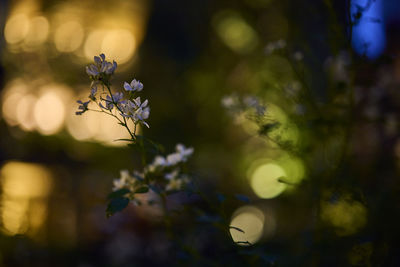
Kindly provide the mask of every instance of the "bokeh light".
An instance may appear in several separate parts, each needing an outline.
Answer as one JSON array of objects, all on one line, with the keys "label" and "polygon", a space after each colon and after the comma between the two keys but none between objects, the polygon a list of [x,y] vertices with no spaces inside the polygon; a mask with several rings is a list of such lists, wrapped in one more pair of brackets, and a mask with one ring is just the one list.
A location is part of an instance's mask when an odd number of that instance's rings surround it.
[{"label": "bokeh light", "polygon": [[33,113],[37,126],[38,130],[43,134],[48,135],[53,134],[59,131],[63,125],[65,118],[65,107],[61,96],[54,91],[48,91],[43,93],[38,100],[35,105],[33,109]]},{"label": "bokeh light", "polygon": [[58,26],[55,32],[54,37],[54,42],[57,50],[61,52],[72,52],[78,49],[82,43],[84,38],[84,30],[82,26],[79,22],[74,20],[70,20]]},{"label": "bokeh light", "polygon": [[29,18],[24,14],[16,14],[12,16],[7,20],[4,30],[4,36],[6,41],[10,44],[14,44],[23,41],[23,39],[27,36],[29,29]]},{"label": "bokeh light", "polygon": [[23,130],[30,131],[34,130],[35,126],[36,126],[32,111],[32,110],[36,103],[37,98],[34,95],[30,94],[26,94],[21,97],[16,107],[16,116],[18,123],[21,127]]},{"label": "bokeh light", "polygon": [[55,84],[49,84],[41,87],[35,84],[28,88],[27,84],[20,80],[15,80],[8,84],[2,96],[2,110],[3,116],[8,124],[14,126],[18,125],[22,129],[26,131],[38,130],[41,133],[45,135],[55,134],[61,130],[65,122],[66,112],[74,112],[71,110],[67,110],[65,105],[71,101],[72,93],[72,89],[66,86]]},{"label": "bokeh light", "polygon": [[214,19],[214,26],[217,33],[223,42],[230,48],[236,52],[241,53],[246,53],[250,52],[254,50],[258,43],[258,38],[257,34],[251,26],[245,22],[241,15],[232,10],[226,10],[217,14]]},{"label": "bokeh light", "polygon": [[234,213],[232,217],[230,225],[233,228],[230,228],[230,233],[233,241],[239,245],[246,246],[254,244],[263,236],[264,224],[265,218],[263,212],[258,208],[254,206],[244,206],[237,209]]},{"label": "bokeh light", "polygon": [[6,86],[6,87],[3,92],[2,97],[2,116],[9,125],[14,126],[18,125],[17,116],[17,107],[19,102],[26,93],[27,92],[27,88],[25,84],[20,81],[16,81],[10,82],[10,84]]},{"label": "bokeh light", "polygon": [[47,19],[45,17],[41,16],[36,16],[29,21],[29,30],[24,40],[24,42],[26,45],[26,49],[39,45],[45,42],[47,39],[49,31],[49,23]]},{"label": "bokeh light", "polygon": [[129,31],[125,29],[120,29],[118,30],[108,31],[103,40],[101,46],[101,52],[105,53],[108,57],[113,59],[120,64],[127,62],[133,55],[136,48],[136,41],[134,35]]},{"label": "bokeh light", "polygon": [[278,164],[274,162],[263,160],[259,160],[253,164],[250,168],[248,172],[248,176],[250,180],[250,184],[252,189],[257,196],[264,199],[269,199],[277,197],[279,195],[286,189],[287,185],[280,180],[280,179],[284,180],[287,176],[287,174],[283,168]]},{"label": "bokeh light", "polygon": [[367,210],[363,204],[357,201],[351,199],[347,197],[341,197],[340,199],[331,201],[323,201],[321,204],[321,219],[327,223],[335,228],[335,232],[340,236],[344,236],[353,234],[360,230],[366,223],[367,219]]},{"label": "bokeh light", "polygon": [[116,61],[120,64],[124,63],[131,59],[136,49],[136,40],[133,34],[129,31],[125,29],[121,29],[117,30],[96,30],[91,32],[86,40],[84,50],[85,55],[88,59],[92,59],[93,55],[97,55],[101,53],[106,53],[107,57]]},{"label": "bokeh light", "polygon": [[92,30],[88,35],[85,42],[84,47],[84,53],[87,59],[92,60],[94,55],[98,55],[103,52],[102,51],[102,44],[106,31],[102,30]]},{"label": "bokeh light", "polygon": [[39,165],[19,162],[8,162],[2,167],[0,171],[2,190],[2,203],[1,216],[3,232],[9,235],[22,234],[28,231],[28,234],[34,235],[42,226],[46,218],[47,210],[46,198],[50,193],[52,189],[52,177],[50,172],[45,168]]},{"label": "bokeh light", "polygon": [[303,161],[296,157],[287,155],[279,159],[280,166],[284,169],[287,176],[281,179],[289,185],[287,189],[291,189],[296,187],[295,186],[300,184],[303,179],[305,175],[305,167]]}]

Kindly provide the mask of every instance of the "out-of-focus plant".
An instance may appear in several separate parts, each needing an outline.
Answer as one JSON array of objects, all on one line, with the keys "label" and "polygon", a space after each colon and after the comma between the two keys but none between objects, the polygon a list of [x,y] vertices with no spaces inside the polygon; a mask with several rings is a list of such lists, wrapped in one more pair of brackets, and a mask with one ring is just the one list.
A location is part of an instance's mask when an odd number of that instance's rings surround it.
[{"label": "out-of-focus plant", "polygon": [[[231,195],[201,190],[193,176],[189,175],[185,164],[193,152],[193,148],[187,148],[181,144],[176,145],[176,151],[164,156],[162,146],[137,133],[137,126],[150,127],[147,122],[150,112],[147,99],[143,103],[138,95],[143,89],[143,84],[136,80],[124,84],[122,92],[112,92],[110,81],[117,65],[106,61],[104,55],[95,58],[95,63],[87,67],[87,72],[92,79],[91,90],[88,101],[79,101],[79,115],[89,111],[101,112],[114,117],[120,125],[126,128],[132,138],[119,141],[128,141],[130,146],[138,148],[142,156],[143,171],[121,171],[121,177],[114,180],[113,192],[109,195],[108,216],[122,210],[131,202],[140,206],[143,200],[138,195],[149,194],[150,203],[154,201],[150,194],[156,195],[162,206],[168,232],[180,254],[179,258],[182,263],[200,266],[214,266],[221,262],[232,265],[268,266],[277,263],[284,266],[291,266],[299,262],[305,266],[319,264],[324,265],[331,254],[320,251],[332,240],[349,248],[335,261],[341,264],[359,260],[350,254],[364,243],[357,240],[366,227],[376,227],[375,221],[368,221],[377,210],[372,201],[383,197],[378,194],[367,195],[368,185],[357,179],[357,163],[350,156],[359,152],[357,131],[365,124],[376,123],[377,119],[373,111],[364,110],[372,106],[367,102],[363,102],[357,84],[361,80],[357,77],[360,73],[357,67],[365,61],[352,53],[350,37],[339,52],[333,52],[317,71],[307,67],[307,55],[292,47],[288,41],[280,40],[267,44],[263,50],[263,57],[280,57],[291,74],[282,81],[272,78],[263,85],[257,97],[252,94],[236,93],[223,97],[221,101],[231,115],[249,120],[258,126],[258,135],[271,141],[280,152],[301,157],[307,170],[307,179],[293,183],[290,177],[277,177],[278,182],[300,190],[286,199],[288,203],[296,204],[305,216],[290,242],[273,241],[272,245],[265,242],[253,244],[247,240],[232,240],[232,231],[243,233],[243,229],[232,225],[226,207],[238,206],[238,202],[248,202],[249,198],[239,195]],[[179,191],[184,191],[189,199],[180,215],[185,219],[185,230],[172,224],[172,213],[168,208],[168,196]],[[271,90],[285,108],[285,121],[274,116],[273,101],[265,97],[265,91]],[[200,227],[207,229],[210,242],[188,243],[188,238],[196,239]],[[312,75],[321,75],[325,88],[323,93],[312,81]],[[296,142],[288,132],[293,128],[297,129],[302,142]],[[358,18],[352,16],[348,7],[350,33]],[[206,248],[210,244],[216,252],[210,256]],[[368,259],[362,259],[366,265],[371,265]],[[393,124],[393,115],[388,120]],[[154,155],[148,161],[148,154]],[[217,254],[225,256],[220,260]]]}]

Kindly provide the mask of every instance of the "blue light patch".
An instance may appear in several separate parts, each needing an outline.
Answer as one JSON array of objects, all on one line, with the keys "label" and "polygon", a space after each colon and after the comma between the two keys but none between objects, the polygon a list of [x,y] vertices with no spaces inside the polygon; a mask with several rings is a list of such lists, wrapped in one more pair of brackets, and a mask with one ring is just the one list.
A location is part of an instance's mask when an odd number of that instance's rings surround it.
[{"label": "blue light patch", "polygon": [[384,0],[347,0],[352,2],[351,9],[352,18],[354,25],[352,35],[352,45],[354,50],[360,55],[365,56],[370,59],[376,59],[382,54],[385,48],[386,42],[385,25],[383,12],[384,6]]}]

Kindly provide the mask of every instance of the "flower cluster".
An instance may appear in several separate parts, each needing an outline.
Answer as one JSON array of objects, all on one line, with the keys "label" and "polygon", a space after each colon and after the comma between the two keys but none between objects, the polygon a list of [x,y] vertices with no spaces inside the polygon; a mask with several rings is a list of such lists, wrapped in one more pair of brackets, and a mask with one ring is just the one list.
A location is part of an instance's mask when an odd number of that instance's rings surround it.
[{"label": "flower cluster", "polygon": [[279,40],[272,42],[269,43],[265,46],[264,51],[266,55],[270,55],[271,54],[277,50],[284,49],[286,46],[286,41],[282,39],[279,39]]},{"label": "flower cluster", "polygon": [[[123,89],[117,92],[112,92],[110,81],[117,67],[117,63],[107,61],[104,53],[94,57],[94,63],[86,67],[86,72],[89,76],[91,80],[89,99],[88,101],[77,100],[78,108],[77,115],[81,115],[87,111],[97,111],[114,117],[120,125],[124,126],[128,131],[131,137],[132,145],[143,145],[143,137],[136,136],[136,127],[138,123],[149,128],[149,124],[145,121],[149,118],[150,113],[150,109],[147,98],[144,102],[138,94],[145,88],[139,80],[134,79],[130,82],[124,82]],[[156,196],[165,203],[167,195],[174,192],[182,189],[189,183],[189,179],[184,170],[184,164],[193,153],[193,148],[188,148],[181,144],[177,144],[175,152],[165,156],[158,155],[154,158],[153,162],[144,167],[142,172],[135,171],[121,170],[119,178],[113,181],[113,191],[109,196],[109,203],[106,212],[108,217],[126,207],[130,201],[136,204],[141,204],[141,198],[135,194],[150,193],[145,196],[151,200],[151,195]],[[134,128],[130,129],[128,125],[130,119],[134,124]],[[92,108],[93,104],[98,106],[96,110]],[[143,156],[147,152],[143,150]]]},{"label": "flower cluster", "polygon": [[[107,61],[104,54],[99,55],[101,56],[94,56],[94,63],[86,67],[86,71],[92,81],[91,86],[91,90],[88,102],[77,101],[80,105],[76,114],[80,115],[89,110],[89,103],[94,102],[100,108],[94,111],[106,113],[116,118],[120,124],[126,127],[131,134],[132,138],[136,134],[134,129],[132,133],[127,124],[127,120],[131,119],[135,125],[135,129],[137,124],[142,124],[149,128],[149,124],[145,120],[149,119],[150,109],[147,99],[142,102],[141,97],[136,95],[143,90],[143,84],[134,78],[130,83],[125,82],[123,88],[125,89],[121,92],[111,93],[110,80],[117,67],[117,63],[114,60],[113,63]],[[98,87],[102,87],[102,91],[98,92]]]},{"label": "flower cluster", "polygon": [[251,95],[246,96],[240,99],[237,95],[233,94],[232,95],[224,96],[221,101],[222,105],[232,113],[242,113],[249,110],[255,113],[256,116],[261,116],[265,115],[266,107],[258,97]]},{"label": "flower cluster", "polygon": [[156,156],[151,164],[147,165],[141,173],[136,171],[131,174],[128,170],[122,170],[120,173],[120,178],[114,179],[113,184],[114,185],[113,190],[115,191],[125,189],[129,190],[130,194],[130,199],[134,201],[134,193],[144,193],[143,188],[147,188],[151,189],[157,193],[162,192],[172,192],[181,190],[189,181],[188,177],[182,170],[183,165],[194,152],[194,148],[187,148],[181,144],[176,144],[176,151],[164,157],[160,155]]},{"label": "flower cluster", "polygon": [[86,71],[89,76],[93,77],[93,79],[99,79],[102,77],[100,76],[108,75],[112,75],[116,69],[117,68],[117,64],[114,60],[113,63],[112,63],[105,60],[105,55],[100,53],[100,57],[96,56],[94,58],[94,64],[90,64],[89,66],[86,66]]}]

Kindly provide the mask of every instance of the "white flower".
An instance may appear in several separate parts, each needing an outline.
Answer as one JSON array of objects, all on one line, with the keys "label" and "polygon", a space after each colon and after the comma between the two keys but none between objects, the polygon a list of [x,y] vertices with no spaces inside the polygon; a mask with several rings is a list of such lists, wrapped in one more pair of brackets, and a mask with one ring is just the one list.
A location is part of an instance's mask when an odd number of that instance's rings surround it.
[{"label": "white flower", "polygon": [[[165,157],[159,155],[155,157],[152,163],[147,166],[146,171],[149,172],[154,172],[158,170],[162,170],[165,168],[171,167],[176,165],[182,162],[186,162],[188,158],[188,157],[192,155],[194,150],[193,148],[187,148],[183,145],[181,144],[177,144],[176,147],[176,152],[170,154]],[[165,174],[165,178],[169,180],[172,179],[177,176],[179,170],[175,170],[169,174]]]},{"label": "white flower", "polygon": [[232,95],[227,95],[222,98],[221,102],[224,108],[230,109],[234,108],[238,105],[238,101],[237,97],[236,97]]},{"label": "white flower", "polygon": [[168,181],[169,179],[169,181],[174,179],[178,177],[179,171],[180,170],[176,169],[170,173],[165,174],[164,176]]},{"label": "white flower", "polygon": [[167,161],[163,156],[157,155],[154,159],[152,163],[148,165],[146,169],[148,173],[149,172],[155,172],[157,169],[166,167],[167,165]]},{"label": "white flower", "polygon": [[142,108],[142,109],[146,107],[148,103],[148,102],[147,98],[142,104],[141,101],[140,97],[136,97],[138,98],[133,99],[134,103],[135,104],[137,109]]},{"label": "white flower", "polygon": [[166,159],[162,156],[158,156],[160,155],[156,156],[153,162],[154,165],[159,166],[163,166],[163,167],[167,165],[167,163]]},{"label": "white flower", "polygon": [[123,93],[119,92],[114,93],[116,94],[112,94],[112,96],[107,95],[105,100],[106,104],[105,108],[101,103],[98,105],[104,109],[112,110],[114,108],[114,104],[120,105],[122,102],[123,97]]},{"label": "white flower", "polygon": [[120,173],[120,178],[116,179],[113,180],[113,186],[114,184],[113,191],[115,191],[121,189],[127,186],[133,179],[134,178],[130,175],[128,170],[121,170]]},{"label": "white flower", "polygon": [[188,157],[192,155],[194,151],[194,149],[190,147],[191,148],[187,148],[182,144],[177,144],[176,147],[176,151],[180,154],[181,158],[181,161],[187,161]]},{"label": "white flower", "polygon": [[137,91],[139,92],[143,90],[143,84],[139,81],[135,79],[133,80],[132,80],[130,84],[126,82],[124,84],[124,89],[127,91],[133,91],[131,92]]},{"label": "white flower", "polygon": [[180,190],[183,186],[183,180],[179,179],[173,179],[171,180],[170,180],[168,184],[166,186],[166,190],[169,191],[175,191]]},{"label": "white flower", "polygon": [[167,162],[169,166],[175,165],[179,163],[183,160],[182,155],[179,153],[171,153],[173,154],[169,154],[166,159],[167,159]]},{"label": "white flower", "polygon": [[124,181],[120,179],[114,179],[113,182],[113,191],[116,191],[120,189],[124,188],[125,184],[125,181]]},{"label": "white flower", "polygon": [[105,55],[100,53],[100,57],[96,56],[94,58],[94,64],[90,64],[89,66],[86,66],[86,71],[89,76],[96,77],[100,75],[102,73],[109,75],[114,73],[114,72],[117,67],[117,64],[114,60],[113,63],[112,63],[105,60]]},{"label": "white flower", "polygon": [[144,120],[148,119],[150,112],[150,108],[146,105],[148,105],[148,100],[146,100],[142,103],[139,96],[135,99],[133,99],[133,102],[129,100],[127,102],[121,103],[121,111],[122,111],[121,115],[125,117],[130,118],[136,123],[140,122],[149,128],[149,125]]},{"label": "white flower", "polygon": [[179,176],[179,170],[174,170],[174,171],[170,173],[165,175],[165,177],[168,181],[168,184],[167,184],[165,189],[168,191],[176,191],[181,190],[184,185],[188,184],[188,180],[187,176]]}]

